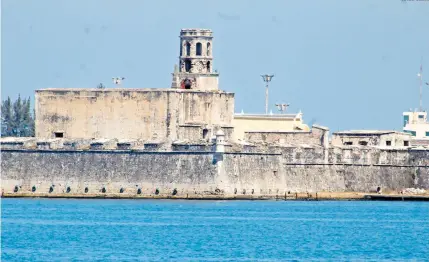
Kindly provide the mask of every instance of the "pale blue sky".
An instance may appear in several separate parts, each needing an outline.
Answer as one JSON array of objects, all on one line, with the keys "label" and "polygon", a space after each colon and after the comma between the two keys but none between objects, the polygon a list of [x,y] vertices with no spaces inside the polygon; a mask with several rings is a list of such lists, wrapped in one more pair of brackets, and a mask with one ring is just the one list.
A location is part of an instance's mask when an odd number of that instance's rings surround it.
[{"label": "pale blue sky", "polygon": [[[418,71],[423,57],[424,80],[429,81],[429,1],[375,0],[312,0],[302,1],[272,0],[268,1],[220,0],[215,1],[175,0],[67,0],[2,0],[2,57],[1,96],[34,96],[34,90],[47,87],[94,87],[102,81],[108,88],[113,86],[111,78],[115,76],[126,76],[123,86],[132,88],[147,87],[169,87],[174,64],[178,62],[179,42],[178,34],[181,28],[199,27],[212,29],[214,33],[214,68],[220,72],[220,89],[235,92],[235,112],[260,113],[264,112],[264,84],[259,74],[272,73],[276,75],[270,86],[270,108],[275,112],[275,102],[286,102],[291,104],[289,112],[303,111],[306,123],[312,121],[330,127],[332,131],[347,129],[401,129],[402,111],[418,106]],[[429,107],[429,88],[424,86],[424,107]]]}]

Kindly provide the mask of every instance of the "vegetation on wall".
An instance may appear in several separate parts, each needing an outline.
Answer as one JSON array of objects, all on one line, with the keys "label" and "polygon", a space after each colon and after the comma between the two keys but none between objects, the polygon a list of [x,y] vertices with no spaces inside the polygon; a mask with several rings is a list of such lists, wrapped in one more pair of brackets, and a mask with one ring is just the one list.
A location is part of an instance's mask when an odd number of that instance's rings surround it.
[{"label": "vegetation on wall", "polygon": [[9,97],[1,102],[1,136],[30,137],[35,135],[34,111],[31,110],[30,98],[26,99],[21,99],[20,95],[13,103]]}]

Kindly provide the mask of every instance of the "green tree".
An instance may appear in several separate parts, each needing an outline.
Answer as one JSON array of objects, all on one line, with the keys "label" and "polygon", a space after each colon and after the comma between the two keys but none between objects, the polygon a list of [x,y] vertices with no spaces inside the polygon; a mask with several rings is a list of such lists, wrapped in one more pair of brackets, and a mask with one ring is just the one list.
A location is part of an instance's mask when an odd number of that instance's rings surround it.
[{"label": "green tree", "polygon": [[12,103],[10,97],[2,102],[1,107],[1,136],[12,136],[25,137],[34,136],[35,132],[34,113],[31,109],[31,102],[30,98],[26,99],[21,99],[20,94],[17,100]]},{"label": "green tree", "polygon": [[28,136],[33,136],[33,132],[32,131],[34,123],[33,116],[32,118],[31,111],[30,99],[29,97],[26,101],[24,98],[21,109],[22,115],[22,121],[20,125],[21,132],[21,136],[30,137]]},{"label": "green tree", "polygon": [[12,134],[13,122],[13,118],[12,103],[10,97],[7,98],[7,99],[2,102],[1,109],[1,136],[11,136]]},{"label": "green tree", "polygon": [[14,102],[13,107],[13,121],[12,128],[13,128],[12,132],[13,136],[17,136],[17,137],[21,136],[22,130],[22,122],[23,118],[22,105],[22,101],[20,95],[19,95],[17,100]]}]

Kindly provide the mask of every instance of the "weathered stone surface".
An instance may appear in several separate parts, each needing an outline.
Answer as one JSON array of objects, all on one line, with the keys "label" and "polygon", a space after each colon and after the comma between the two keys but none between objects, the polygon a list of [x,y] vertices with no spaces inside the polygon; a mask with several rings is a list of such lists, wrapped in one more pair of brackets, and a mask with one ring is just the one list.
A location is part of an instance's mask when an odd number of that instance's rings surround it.
[{"label": "weathered stone surface", "polygon": [[316,147],[273,147],[227,144],[223,150],[216,149],[217,144],[207,143],[195,144],[173,143],[168,150],[165,144],[152,144],[157,146],[149,149],[147,143],[142,150],[99,150],[1,149],[2,189],[3,193],[14,193],[15,187],[19,187],[19,192],[32,194],[32,187],[36,187],[36,192],[49,194],[50,186],[55,194],[67,194],[67,187],[75,194],[101,194],[105,188],[105,194],[119,194],[121,187],[126,194],[136,195],[140,187],[142,196],[155,195],[160,196],[165,195],[170,196],[173,190],[177,188],[177,196],[194,196],[207,197],[213,195],[238,196],[243,195],[266,196],[286,195],[291,192],[305,193],[326,192],[375,192],[378,187],[386,191],[400,191],[406,188],[418,188],[429,189],[429,150],[402,150],[330,148]]}]

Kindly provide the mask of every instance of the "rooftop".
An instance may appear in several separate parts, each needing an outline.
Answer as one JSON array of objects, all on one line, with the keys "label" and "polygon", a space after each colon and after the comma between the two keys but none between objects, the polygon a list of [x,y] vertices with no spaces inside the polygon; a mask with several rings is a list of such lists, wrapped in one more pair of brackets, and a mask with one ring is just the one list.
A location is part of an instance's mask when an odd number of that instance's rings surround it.
[{"label": "rooftop", "polygon": [[258,118],[279,119],[291,119],[300,118],[299,113],[295,114],[251,114],[235,113],[234,116],[234,118],[249,118],[253,119]]},{"label": "rooftop", "polygon": [[231,92],[227,92],[220,90],[205,90],[187,89],[165,88],[116,88],[110,88],[49,88],[39,89],[35,91],[36,93],[45,91],[60,92],[116,92],[182,92],[187,93],[185,92],[202,93],[223,93],[234,94]]},{"label": "rooftop", "polygon": [[383,135],[395,133],[402,134],[407,134],[405,133],[393,130],[348,130],[346,131],[341,131],[332,133],[335,135],[348,135],[359,136],[378,135]]}]

